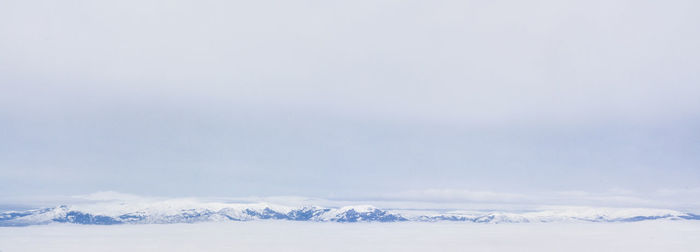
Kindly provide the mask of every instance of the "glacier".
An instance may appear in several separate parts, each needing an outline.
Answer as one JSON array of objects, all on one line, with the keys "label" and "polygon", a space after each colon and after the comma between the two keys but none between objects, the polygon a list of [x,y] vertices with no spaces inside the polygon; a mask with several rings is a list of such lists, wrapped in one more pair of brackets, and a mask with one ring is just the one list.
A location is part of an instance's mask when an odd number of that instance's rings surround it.
[{"label": "glacier", "polygon": [[161,224],[269,220],[348,223],[357,222],[446,222],[493,223],[537,223],[560,222],[634,222],[650,220],[700,220],[700,215],[668,209],[638,208],[567,207],[553,207],[524,211],[480,211],[433,209],[382,209],[369,205],[357,205],[337,207],[305,206],[288,206],[266,203],[236,203],[202,202],[191,200],[164,200],[162,201],[138,201],[132,202],[114,201],[59,206],[17,211],[7,211],[0,213],[0,226],[23,226],[56,223],[68,223],[94,225],[137,224]]}]

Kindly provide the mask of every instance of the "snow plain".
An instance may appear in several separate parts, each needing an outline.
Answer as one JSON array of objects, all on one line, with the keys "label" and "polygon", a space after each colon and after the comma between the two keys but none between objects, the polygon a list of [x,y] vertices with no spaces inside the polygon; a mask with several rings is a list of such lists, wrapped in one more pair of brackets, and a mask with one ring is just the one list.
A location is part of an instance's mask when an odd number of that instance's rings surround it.
[{"label": "snow plain", "polygon": [[271,221],[233,222],[210,222],[191,224],[112,225],[107,226],[66,224],[55,224],[18,227],[0,227],[0,252],[27,251],[636,251],[700,251],[700,221],[675,221],[661,220],[625,223],[516,223],[494,224],[451,222],[354,223],[334,223]]}]

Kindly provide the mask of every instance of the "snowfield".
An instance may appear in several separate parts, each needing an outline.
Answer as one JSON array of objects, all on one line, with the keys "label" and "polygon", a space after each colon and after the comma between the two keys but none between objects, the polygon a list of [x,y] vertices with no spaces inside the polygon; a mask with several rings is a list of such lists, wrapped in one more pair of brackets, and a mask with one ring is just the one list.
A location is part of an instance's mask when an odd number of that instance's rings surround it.
[{"label": "snowfield", "polygon": [[618,223],[507,223],[501,224],[450,222],[341,223],[325,222],[306,222],[274,220],[241,222],[211,222],[188,224],[108,225],[51,224],[20,227],[0,227],[0,252],[27,251],[570,251],[638,251],[700,251],[700,221],[676,221],[658,220]]}]

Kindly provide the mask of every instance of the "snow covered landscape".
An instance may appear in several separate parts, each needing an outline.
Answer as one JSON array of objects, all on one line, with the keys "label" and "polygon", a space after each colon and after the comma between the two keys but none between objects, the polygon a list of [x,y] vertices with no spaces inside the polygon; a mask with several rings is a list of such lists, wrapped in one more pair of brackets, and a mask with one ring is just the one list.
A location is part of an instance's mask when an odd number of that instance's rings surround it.
[{"label": "snow covered landscape", "polygon": [[32,207],[26,206],[22,209],[8,209],[0,211],[0,227],[41,225],[63,223],[90,225],[171,224],[188,223],[276,221],[307,222],[333,222],[344,223],[363,222],[367,223],[378,222],[447,222],[470,223],[575,223],[598,222],[637,222],[658,220],[684,222],[700,220],[700,216],[691,211],[682,211],[646,206],[609,207],[599,206],[564,205],[545,205],[529,206],[503,202],[499,205],[491,205],[490,209],[473,203],[455,205],[445,202],[395,201],[342,201],[316,198],[294,197],[238,198],[176,198],[150,197],[107,191],[68,197],[43,204],[62,204],[55,206]]},{"label": "snow covered landscape", "polygon": [[0,0],[0,252],[105,251],[313,251],[640,252],[700,252],[700,32],[700,0],[639,1],[635,0],[461,0],[414,1],[392,0],[69,0]]},{"label": "snow covered landscape", "polygon": [[192,199],[176,199],[174,200],[126,202],[122,201],[112,201],[68,206],[68,205],[21,211],[8,211],[0,213],[0,226],[21,226],[58,223],[68,223],[94,225],[137,224],[163,224],[184,223],[274,220],[321,222],[433,222],[444,221],[486,223],[537,223],[560,222],[631,222],[655,220],[668,220],[677,221],[700,220],[700,215],[672,210],[644,208],[555,207],[515,212],[473,210],[419,209],[395,209],[387,210],[368,205],[345,206],[334,208],[315,206],[286,206],[264,203],[233,203],[203,202]]},{"label": "snow covered landscape", "polygon": [[700,216],[680,211],[649,208],[622,208],[567,206],[553,206],[517,211],[438,209],[397,208],[383,209],[368,205],[325,207],[303,203],[314,202],[336,205],[346,202],[294,198],[283,200],[287,202],[302,201],[294,207],[275,203],[232,203],[233,199],[217,201],[191,198],[158,199],[107,192],[77,197],[80,201],[67,205],[26,210],[3,211],[0,215],[0,251],[198,251],[409,251],[462,251],[466,250],[489,251],[696,251],[700,246]]},{"label": "snow covered landscape", "polygon": [[417,223],[413,222],[385,223],[326,223],[279,221],[229,222],[214,222],[191,224],[113,225],[106,226],[63,224],[55,224],[21,227],[0,227],[0,251],[6,252],[19,251],[322,251],[530,251],[561,251],[584,252],[595,251],[608,252],[630,251],[639,252],[654,251],[695,252],[700,246],[700,220],[694,222],[657,220],[652,221],[625,223],[519,223],[493,224],[450,222]]}]

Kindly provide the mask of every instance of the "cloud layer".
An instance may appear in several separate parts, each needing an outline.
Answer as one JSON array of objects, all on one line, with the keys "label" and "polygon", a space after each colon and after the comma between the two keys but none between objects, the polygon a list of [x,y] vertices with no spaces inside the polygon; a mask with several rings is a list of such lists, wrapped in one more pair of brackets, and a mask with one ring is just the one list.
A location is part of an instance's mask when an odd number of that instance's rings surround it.
[{"label": "cloud layer", "polygon": [[698,7],[697,1],[454,1],[254,1],[79,1],[63,2],[32,0],[5,2],[0,13],[0,93],[0,189],[4,194],[79,193],[108,190],[169,195],[299,195],[345,197],[430,188],[463,188],[480,191],[603,190],[620,187],[651,192],[660,188],[698,188],[700,92],[700,46]]}]

